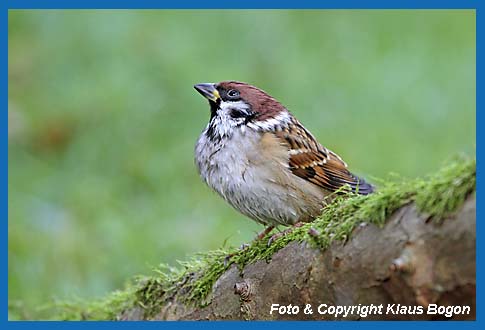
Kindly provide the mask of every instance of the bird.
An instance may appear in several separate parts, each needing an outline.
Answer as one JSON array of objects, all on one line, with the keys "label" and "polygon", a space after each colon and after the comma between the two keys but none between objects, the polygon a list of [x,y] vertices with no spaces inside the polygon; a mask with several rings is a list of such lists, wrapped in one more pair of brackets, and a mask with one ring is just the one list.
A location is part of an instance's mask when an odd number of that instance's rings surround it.
[{"label": "bird", "polygon": [[249,84],[237,81],[223,81],[218,83],[202,83],[194,85],[195,90],[208,100],[210,111],[209,122],[198,138],[195,147],[195,165],[203,181],[239,212],[253,220],[267,227],[260,237],[271,231],[276,226],[296,226],[311,221],[320,216],[323,208],[338,194],[347,191],[366,196],[374,191],[374,186],[347,170],[347,164],[335,153],[321,145],[287,108],[263,90]]}]

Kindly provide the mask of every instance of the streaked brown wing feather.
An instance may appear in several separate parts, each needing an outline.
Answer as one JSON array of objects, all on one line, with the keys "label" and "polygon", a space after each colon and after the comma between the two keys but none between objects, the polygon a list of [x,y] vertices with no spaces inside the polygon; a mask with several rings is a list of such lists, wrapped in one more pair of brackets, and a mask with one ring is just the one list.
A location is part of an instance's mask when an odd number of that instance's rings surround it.
[{"label": "streaked brown wing feather", "polygon": [[373,191],[372,186],[348,171],[346,163],[336,154],[319,144],[315,139],[300,123],[295,120],[289,128],[276,132],[276,136],[280,139],[281,143],[286,145],[289,149],[289,166],[293,174],[317,185],[329,191],[333,192],[346,185],[350,187],[352,191],[362,194],[367,194]]}]

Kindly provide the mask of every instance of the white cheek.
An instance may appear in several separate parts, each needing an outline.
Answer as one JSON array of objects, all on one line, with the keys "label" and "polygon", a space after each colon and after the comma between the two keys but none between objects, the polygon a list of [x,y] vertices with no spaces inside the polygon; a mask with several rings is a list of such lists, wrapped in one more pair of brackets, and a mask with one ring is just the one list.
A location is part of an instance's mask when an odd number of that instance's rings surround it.
[{"label": "white cheek", "polygon": [[289,113],[285,111],[282,111],[277,115],[273,118],[270,118],[266,120],[252,123],[249,123],[248,126],[254,129],[271,130],[278,126],[284,126],[290,122],[291,118]]},{"label": "white cheek", "polygon": [[[216,134],[221,138],[225,136],[230,137],[234,132],[235,127],[242,127],[245,120],[244,118],[232,118],[230,114],[231,109],[237,109],[245,111],[249,111],[249,106],[245,103],[241,101],[235,102],[221,102],[216,117],[213,118],[213,126],[216,130]],[[242,131],[243,133],[246,131],[243,127]]]},{"label": "white cheek", "polygon": [[242,101],[230,102],[222,101],[219,106],[219,111],[226,113],[228,112],[228,110],[236,108],[237,109],[243,110],[247,110],[249,109],[249,105]]}]

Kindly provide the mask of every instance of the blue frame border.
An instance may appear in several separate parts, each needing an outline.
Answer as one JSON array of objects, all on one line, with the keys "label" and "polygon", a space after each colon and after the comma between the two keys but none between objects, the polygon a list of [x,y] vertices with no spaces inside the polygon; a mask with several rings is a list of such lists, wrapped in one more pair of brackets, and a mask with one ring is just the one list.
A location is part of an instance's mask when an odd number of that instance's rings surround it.
[{"label": "blue frame border", "polygon": [[[347,322],[327,322],[323,323],[291,321],[273,322],[243,322],[239,321],[202,323],[198,322],[105,322],[101,321],[91,322],[64,322],[8,321],[8,110],[8,50],[8,9],[15,9],[476,9],[476,77],[477,97],[476,102],[477,148],[477,217],[482,214],[482,205],[485,201],[481,193],[483,185],[481,163],[482,154],[479,145],[485,134],[478,129],[484,118],[481,99],[481,63],[480,58],[484,41],[480,19],[481,10],[479,1],[463,0],[388,0],[359,0],[324,1],[308,0],[291,1],[287,0],[275,0],[215,1],[187,0],[167,2],[152,0],[141,0],[137,1],[125,0],[5,0],[1,2],[1,34],[3,39],[1,56],[2,66],[2,97],[5,108],[0,122],[3,139],[0,146],[2,160],[1,165],[1,213],[5,223],[3,265],[1,290],[4,297],[4,317],[0,322],[1,328],[32,329],[50,329],[118,327],[123,328],[151,328],[155,327],[178,328],[212,327],[216,328],[261,329],[280,327],[291,329],[298,328],[312,328],[318,325],[331,328],[353,328],[357,326],[364,329],[377,327],[408,328],[484,328],[482,299],[484,290],[479,281],[477,287],[477,321],[420,322],[416,321],[405,322],[391,321],[369,321],[357,323]],[[483,278],[481,255],[480,251],[484,246],[483,241],[477,238],[477,279]],[[479,220],[476,227],[479,233],[483,232],[483,226]]]},{"label": "blue frame border", "polygon": [[407,8],[412,9],[473,9],[478,7],[479,1],[467,0],[458,1],[446,0],[393,0],[389,1],[381,0],[343,0],[339,1],[335,0],[331,1],[305,0],[294,1],[288,0],[247,0],[243,1],[239,0],[227,2],[223,1],[200,1],[193,0],[171,1],[167,3],[163,1],[149,0],[141,0],[137,1],[127,0],[87,0],[83,1],[77,0],[6,0],[6,7],[13,9],[82,9],[120,9],[124,8],[135,9],[240,9],[337,9],[403,9]]}]

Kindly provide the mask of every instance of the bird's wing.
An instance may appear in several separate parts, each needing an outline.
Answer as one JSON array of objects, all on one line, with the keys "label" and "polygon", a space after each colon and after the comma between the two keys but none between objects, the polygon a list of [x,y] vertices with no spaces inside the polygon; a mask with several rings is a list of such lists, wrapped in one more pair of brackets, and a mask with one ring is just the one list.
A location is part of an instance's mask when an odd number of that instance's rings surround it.
[{"label": "bird's wing", "polygon": [[347,169],[347,165],[338,155],[319,144],[316,140],[298,121],[294,120],[294,123],[287,128],[277,132],[275,134],[282,144],[288,147],[289,159],[289,167],[293,174],[327,190],[333,192],[346,185],[348,185],[352,191],[361,194],[370,194],[373,190],[373,186],[353,174]]}]

